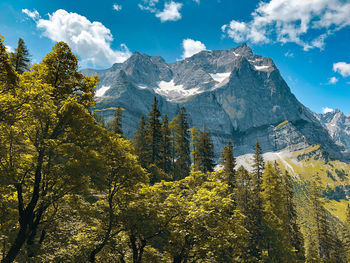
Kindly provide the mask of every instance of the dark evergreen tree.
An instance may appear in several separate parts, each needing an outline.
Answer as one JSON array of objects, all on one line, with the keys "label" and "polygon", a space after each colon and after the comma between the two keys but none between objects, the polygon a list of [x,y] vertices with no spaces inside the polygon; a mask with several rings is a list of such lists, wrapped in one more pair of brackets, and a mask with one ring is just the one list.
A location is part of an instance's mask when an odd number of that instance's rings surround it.
[{"label": "dark evergreen tree", "polygon": [[189,175],[191,163],[190,154],[190,136],[186,110],[183,106],[177,115],[172,121],[172,128],[174,132],[175,148],[175,160],[174,179],[177,180],[181,179]]},{"label": "dark evergreen tree", "polygon": [[172,168],[172,155],[171,148],[172,144],[171,139],[171,133],[169,127],[168,119],[167,115],[164,115],[162,122],[162,138],[160,146],[160,168],[165,172],[169,174],[171,172]]},{"label": "dark evergreen tree", "polygon": [[199,142],[200,170],[204,173],[213,172],[214,170],[215,165],[214,156],[214,152],[213,145],[210,138],[210,134],[206,131],[200,133]]},{"label": "dark evergreen tree", "polygon": [[344,245],[339,238],[334,226],[330,218],[331,217],[324,207],[324,202],[322,198],[322,189],[319,182],[319,178],[317,175],[311,184],[309,195],[309,199],[311,203],[311,214],[313,218],[313,227],[311,230],[312,236],[315,241],[313,241],[317,244],[318,252],[318,256],[322,262],[327,263],[340,262],[338,263],[346,262],[346,253],[344,247]]},{"label": "dark evergreen tree", "polygon": [[136,155],[139,157],[140,164],[145,168],[147,164],[147,160],[146,157],[147,153],[146,136],[146,132],[145,127],[146,129],[146,123],[144,115],[142,115],[141,118],[138,128],[135,133],[134,140],[134,146]]},{"label": "dark evergreen tree", "polygon": [[344,239],[344,244],[346,252],[346,254],[348,262],[350,262],[350,204],[347,205],[346,214],[346,219],[344,225],[344,229],[343,233]]},{"label": "dark evergreen tree", "polygon": [[146,134],[147,156],[147,163],[150,164],[154,164],[158,166],[159,166],[160,162],[160,146],[162,138],[162,135],[160,117],[161,115],[159,110],[158,109],[158,102],[156,97],[154,97],[154,102],[152,106],[152,108],[149,114],[148,115],[148,122],[146,126]]},{"label": "dark evergreen tree", "polygon": [[115,118],[113,122],[113,130],[115,133],[120,135],[123,136],[122,125],[122,113],[123,109],[119,106],[118,106],[114,113]]},{"label": "dark evergreen tree", "polygon": [[304,240],[297,221],[297,214],[294,202],[294,191],[292,179],[289,173],[286,170],[283,178],[283,182],[284,192],[283,191],[286,212],[286,216],[288,231],[289,238],[291,245],[294,249],[293,258],[294,256],[297,262],[305,262],[305,257]]},{"label": "dark evergreen tree", "polygon": [[231,141],[229,141],[227,145],[224,148],[221,154],[221,163],[224,167],[223,168],[225,174],[225,178],[229,185],[232,189],[235,188],[236,183],[235,176],[235,171],[236,161],[233,152],[233,146]]},{"label": "dark evergreen tree", "polygon": [[200,157],[200,139],[201,133],[196,127],[192,127],[190,131],[191,131],[192,139],[191,145],[192,147],[191,155],[192,161],[192,166],[193,170],[198,171],[200,171],[200,166],[201,162]]},{"label": "dark evergreen tree", "polygon": [[28,50],[22,38],[19,38],[18,43],[18,45],[14,52],[10,53],[10,59],[13,66],[17,73],[21,74],[25,71],[28,71],[30,67],[30,55]]},{"label": "dark evergreen tree", "polygon": [[253,187],[252,185],[253,195],[252,197],[253,201],[253,213],[252,223],[253,227],[251,230],[251,241],[250,248],[251,256],[257,260],[261,260],[263,246],[262,242],[264,229],[263,222],[264,213],[263,212],[261,191],[262,192],[261,184],[262,186],[262,176],[264,169],[264,162],[261,148],[258,142],[256,142],[254,155],[253,160],[253,170],[252,174],[253,176],[252,181]]},{"label": "dark evergreen tree", "polygon": [[[234,188],[235,186],[234,196],[237,210],[239,210],[245,217],[243,227],[250,233],[256,233],[256,225],[255,223],[256,219],[254,207],[254,196],[252,175],[241,165],[234,174]],[[252,235],[249,235],[248,242],[248,248],[242,259],[242,262],[252,263],[254,262],[258,262],[257,257],[253,255],[255,251],[256,241],[252,238],[256,238]],[[229,143],[226,147],[226,153],[230,156],[229,150],[230,146]],[[232,165],[227,171],[232,171]]]}]

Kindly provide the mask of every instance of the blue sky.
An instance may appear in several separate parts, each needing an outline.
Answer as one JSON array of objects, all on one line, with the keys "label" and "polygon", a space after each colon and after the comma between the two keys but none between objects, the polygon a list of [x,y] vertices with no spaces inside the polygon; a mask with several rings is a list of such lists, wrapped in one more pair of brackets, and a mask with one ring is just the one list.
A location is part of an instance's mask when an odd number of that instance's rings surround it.
[{"label": "blue sky", "polygon": [[46,1],[18,1],[0,1],[0,34],[5,37],[5,44],[11,48],[15,47],[19,37],[24,39],[32,55],[33,62],[38,62],[48,53],[55,42],[61,40],[66,41],[80,58],[81,67],[107,68],[115,62],[122,62],[134,51],[161,56],[169,63],[204,49],[228,49],[245,42],[258,54],[272,58],[292,91],[301,102],[317,113],[327,108],[332,109],[338,108],[348,115],[350,108],[350,0],[307,0],[299,1],[281,0],[247,1],[219,0],[152,0],[80,1],[76,0]]}]

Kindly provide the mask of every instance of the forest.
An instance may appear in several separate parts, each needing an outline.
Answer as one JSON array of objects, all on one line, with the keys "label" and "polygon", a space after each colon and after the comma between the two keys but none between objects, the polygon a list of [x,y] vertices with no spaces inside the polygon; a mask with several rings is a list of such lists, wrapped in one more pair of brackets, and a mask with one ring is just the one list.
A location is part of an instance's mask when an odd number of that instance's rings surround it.
[{"label": "forest", "polygon": [[212,142],[208,131],[189,126],[187,109],[181,108],[176,116],[170,120],[159,111],[156,97],[148,115],[142,116],[133,139],[123,137],[122,117],[124,108],[116,105],[113,122],[107,122],[93,109],[96,104],[94,97],[98,76],[87,77],[79,72],[78,60],[66,43],[58,42],[40,63],[31,65],[29,52],[23,40],[19,39],[17,49],[8,53],[1,37],[0,46],[0,259],[2,263],[17,262],[147,262],[197,263],[202,262],[312,262],[335,263],[350,262],[350,205],[347,209],[347,219],[339,226],[324,206],[324,197],[316,173],[308,186],[308,197],[307,204],[310,212],[308,218],[299,218],[296,207],[294,177],[275,162],[265,162],[259,142],[255,145],[252,171],[236,164],[232,142],[228,141],[222,152],[219,163],[215,159]]}]

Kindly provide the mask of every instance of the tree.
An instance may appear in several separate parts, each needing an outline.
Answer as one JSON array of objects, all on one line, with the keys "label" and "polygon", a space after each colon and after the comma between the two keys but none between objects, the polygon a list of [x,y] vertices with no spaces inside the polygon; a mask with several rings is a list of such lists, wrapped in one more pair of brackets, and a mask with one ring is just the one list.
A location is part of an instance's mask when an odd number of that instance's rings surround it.
[{"label": "tree", "polygon": [[[101,228],[95,235],[96,244],[90,252],[89,257],[89,262],[95,262],[97,256],[112,238],[114,236],[120,233],[123,229],[120,222],[117,219],[121,210],[129,204],[130,200],[130,194],[136,191],[142,185],[139,183],[147,183],[148,179],[144,171],[138,163],[135,156],[131,154],[131,148],[129,142],[126,140],[110,135],[107,141],[102,148],[101,153],[104,162],[102,166],[101,176],[98,179],[96,188],[100,190],[100,202],[98,202],[99,206],[104,208],[102,214],[97,215]],[[101,231],[105,225],[106,229]]]},{"label": "tree", "polygon": [[210,138],[210,134],[206,131],[200,133],[199,142],[200,170],[204,173],[213,172],[214,170],[215,165],[214,158],[214,154],[213,145]]},{"label": "tree", "polygon": [[293,252],[293,248],[290,243],[290,237],[285,233],[288,233],[288,223],[285,207],[283,200],[283,190],[282,180],[279,169],[274,168],[272,164],[269,161],[266,165],[263,177],[262,189],[263,189],[262,195],[263,199],[264,219],[266,227],[263,238],[264,246],[266,251],[263,255],[264,262],[296,262],[292,254]]},{"label": "tree", "polygon": [[18,74],[22,74],[24,71],[28,71],[30,67],[30,55],[28,50],[22,38],[19,38],[18,43],[18,45],[14,52],[10,53],[10,56],[11,62],[14,68]]},{"label": "tree", "polygon": [[145,126],[146,128],[146,123],[144,115],[142,115],[139,124],[138,128],[135,133],[134,140],[134,146],[136,155],[140,158],[139,159],[141,166],[145,168],[147,165],[147,161],[146,157],[147,153],[146,138],[146,133]]},{"label": "tree", "polygon": [[344,244],[346,252],[348,263],[350,260],[350,204],[347,205],[346,214],[346,219],[344,225]]},{"label": "tree", "polygon": [[171,133],[169,126],[168,119],[167,115],[164,115],[162,122],[162,126],[161,130],[162,138],[160,146],[160,163],[159,165],[161,169],[163,169],[164,172],[169,174],[171,172],[172,168],[172,159],[171,146],[172,142]]},{"label": "tree", "polygon": [[192,127],[190,130],[192,136],[192,140],[191,145],[192,146],[191,157],[193,162],[192,166],[194,171],[200,171],[201,167],[201,162],[200,155],[201,157],[200,148],[200,137],[201,133],[196,127]]},{"label": "tree", "polygon": [[253,194],[252,198],[253,200],[253,213],[252,211],[253,216],[252,221],[254,226],[251,230],[251,242],[250,246],[251,256],[259,260],[261,259],[261,255],[263,246],[262,242],[263,238],[263,220],[264,216],[262,196],[261,197],[262,189],[262,177],[264,169],[264,162],[261,148],[258,142],[256,142],[253,159],[252,186]]},{"label": "tree", "polygon": [[304,240],[297,221],[297,214],[294,202],[294,191],[293,186],[292,179],[288,171],[285,171],[283,179],[283,190],[284,200],[286,212],[286,222],[288,230],[288,239],[290,240],[291,244],[295,251],[293,254],[296,262],[305,262],[305,257]]},{"label": "tree", "polygon": [[153,102],[152,108],[149,114],[148,115],[148,122],[146,126],[146,138],[147,152],[148,150],[147,157],[147,161],[148,165],[150,164],[154,164],[158,166],[160,161],[160,146],[162,137],[161,128],[160,117],[161,115],[158,109],[158,102],[156,97],[154,97],[154,104]]},{"label": "tree", "polygon": [[85,77],[77,71],[78,67],[77,60],[66,43],[58,42],[43,60],[32,68],[32,72],[25,72],[21,74],[18,93],[29,91],[30,96],[27,97],[27,103],[22,105],[26,115],[20,116],[9,125],[5,122],[1,122],[0,133],[1,138],[0,171],[6,187],[11,187],[16,193],[17,198],[18,228],[13,226],[17,232],[13,240],[7,240],[11,244],[2,262],[13,262],[20,253],[26,243],[28,257],[34,256],[35,252],[30,249],[35,245],[42,243],[46,235],[46,227],[51,223],[63,197],[70,193],[76,193],[84,191],[88,179],[95,171],[93,163],[98,160],[96,154],[92,147],[91,138],[98,138],[101,128],[94,125],[94,120],[87,109],[94,105],[93,90],[97,83],[97,77]]},{"label": "tree", "polygon": [[189,125],[188,125],[186,109],[182,107],[179,112],[171,122],[171,126],[174,132],[175,148],[175,160],[174,179],[177,180],[185,177],[189,175],[191,163],[190,154],[190,142]]},{"label": "tree", "polygon": [[122,123],[122,113],[123,109],[119,106],[118,106],[114,113],[115,118],[113,122],[113,131],[121,136],[123,136]]},{"label": "tree", "polygon": [[229,186],[233,189],[234,189],[236,184],[235,179],[235,170],[236,162],[235,158],[233,154],[233,146],[231,141],[229,141],[227,145],[224,148],[221,154],[221,164],[223,165],[223,169],[225,174],[225,178]]}]

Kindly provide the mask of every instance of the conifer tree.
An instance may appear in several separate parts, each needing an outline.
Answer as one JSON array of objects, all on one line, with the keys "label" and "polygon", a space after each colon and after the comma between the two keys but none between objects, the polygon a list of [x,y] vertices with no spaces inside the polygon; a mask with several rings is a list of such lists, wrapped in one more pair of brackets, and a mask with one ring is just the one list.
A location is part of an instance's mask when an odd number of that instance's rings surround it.
[{"label": "conifer tree", "polygon": [[171,172],[172,166],[171,142],[171,133],[169,127],[168,118],[166,114],[165,114],[162,121],[162,138],[160,146],[160,167],[164,172],[169,173]]},{"label": "conifer tree", "polygon": [[146,143],[148,152],[147,153],[147,163],[150,164],[154,164],[158,166],[160,162],[160,146],[162,138],[161,127],[160,117],[161,115],[159,110],[158,109],[158,102],[156,97],[154,97],[154,104],[153,102],[152,108],[148,116],[148,122],[146,126]]},{"label": "conifer tree", "polygon": [[288,229],[289,225],[287,213],[283,196],[283,190],[282,178],[279,170],[277,164],[275,164],[275,168],[269,161],[266,165],[263,175],[262,191],[264,213],[265,229],[263,241],[266,252],[262,254],[264,262],[297,262],[293,254],[293,248],[290,243],[290,238],[288,234]]},{"label": "conifer tree", "polygon": [[145,168],[147,164],[147,160],[146,157],[147,153],[146,138],[146,132],[145,127],[146,129],[146,123],[144,115],[142,115],[139,124],[138,128],[135,133],[134,140],[135,153],[139,158],[139,159],[141,166]]},{"label": "conifer tree", "polygon": [[190,136],[186,110],[183,106],[179,112],[172,121],[172,128],[174,132],[175,148],[175,162],[174,179],[176,180],[181,179],[189,175],[191,163],[190,154]]},{"label": "conifer tree", "polygon": [[206,131],[200,133],[199,142],[200,163],[200,170],[204,173],[213,172],[214,170],[215,165],[214,158],[214,154],[213,145],[210,138],[210,134]]},{"label": "conifer tree", "polygon": [[251,230],[251,241],[250,251],[252,256],[258,260],[261,260],[261,256],[263,244],[262,245],[263,235],[263,220],[264,214],[262,204],[262,198],[261,194],[262,190],[261,186],[262,184],[262,176],[264,169],[264,162],[261,147],[257,141],[254,150],[255,152],[253,158],[252,187],[253,195],[252,197],[253,201],[252,206],[253,212],[252,225],[254,226]]},{"label": "conifer tree", "polygon": [[313,227],[311,230],[312,235],[317,245],[318,251],[318,256],[322,261],[326,263],[337,262],[346,262],[342,260],[344,260],[345,254],[342,243],[335,232],[331,230],[334,228],[330,220],[330,216],[324,207],[324,202],[322,199],[322,190],[319,182],[319,178],[320,177],[316,176],[311,184],[309,193],[309,197],[311,205],[311,215],[313,219]]},{"label": "conifer tree", "polygon": [[28,71],[30,67],[30,55],[28,50],[22,38],[19,38],[18,43],[18,45],[14,52],[10,53],[10,59],[13,66],[17,73],[21,74],[25,71]]},{"label": "conifer tree", "polygon": [[344,240],[344,244],[346,252],[346,254],[348,262],[350,262],[350,204],[347,205],[346,214],[346,219],[344,225],[344,234],[343,232]]},{"label": "conifer tree", "polygon": [[236,162],[235,158],[233,154],[233,146],[231,141],[229,141],[227,145],[224,148],[221,154],[221,163],[224,167],[223,168],[225,175],[227,181],[229,186],[233,189],[235,186],[235,170]]},{"label": "conifer tree", "polygon": [[297,223],[297,214],[295,206],[293,199],[294,199],[294,191],[293,187],[292,178],[286,170],[283,179],[283,184],[284,192],[283,190],[286,213],[287,218],[286,219],[288,230],[289,239],[293,248],[295,252],[293,255],[297,262],[304,262],[305,258],[304,240],[299,227]]},{"label": "conifer tree", "polygon": [[122,125],[122,113],[123,109],[119,106],[118,106],[114,113],[115,118],[113,122],[113,130],[115,133],[120,135],[123,136]]},{"label": "conifer tree", "polygon": [[200,162],[201,164],[200,155],[200,139],[201,133],[196,127],[192,127],[190,131],[191,131],[192,137],[191,147],[192,146],[191,156],[193,164],[192,163],[193,170],[198,171],[200,171]]}]

